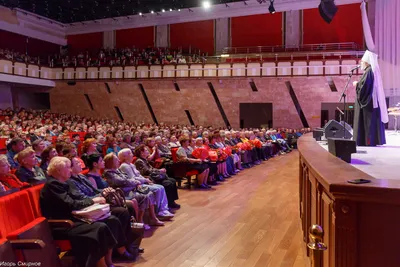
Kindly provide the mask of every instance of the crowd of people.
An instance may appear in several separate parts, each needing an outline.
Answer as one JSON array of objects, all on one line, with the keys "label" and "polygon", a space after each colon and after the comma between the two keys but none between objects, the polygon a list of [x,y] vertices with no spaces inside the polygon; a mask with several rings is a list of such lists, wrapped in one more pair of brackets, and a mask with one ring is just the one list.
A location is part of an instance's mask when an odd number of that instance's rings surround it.
[{"label": "crowd of people", "polygon": [[[8,109],[0,111],[0,135],[6,142],[5,154],[0,156],[0,191],[5,191],[24,188],[40,183],[45,183],[40,196],[40,204],[43,215],[50,219],[70,219],[75,222],[73,230],[67,231],[76,260],[81,266],[113,266],[113,259],[118,258],[132,262],[143,250],[131,232],[131,217],[137,222],[142,223],[145,230],[155,226],[162,226],[174,217],[173,211],[180,208],[177,181],[184,177],[177,177],[178,170],[190,171],[196,175],[195,186],[200,190],[208,190],[246,169],[254,166],[273,157],[291,152],[296,146],[298,137],[311,129],[294,130],[290,129],[230,129],[209,127],[159,124],[147,125],[96,119],[46,112]],[[90,224],[78,220],[71,212],[97,204],[106,204],[108,195],[115,194],[120,189],[127,201],[127,208],[111,206],[111,217]]]},{"label": "crowd of people", "polygon": [[68,49],[62,50],[60,54],[50,55],[46,58],[43,58],[13,51],[9,49],[0,49],[0,58],[2,58],[17,62],[55,67],[87,67],[120,66],[151,65],[158,65],[197,63],[206,63],[206,53],[201,54],[200,51],[196,50],[185,52],[181,49],[157,48],[149,48],[143,49],[132,48],[116,49],[101,49],[97,51],[82,51],[75,54],[68,52]]},{"label": "crowd of people", "polygon": [[53,56],[49,58],[49,63],[51,67],[91,67],[114,66],[152,65],[157,65],[196,63],[205,63],[206,59],[205,58],[206,54],[200,55],[200,51],[192,51],[184,53],[181,49],[174,50],[167,48],[149,48],[143,49],[132,48],[116,49],[103,49],[96,51],[89,52],[88,50],[80,52],[76,55],[71,55],[67,53]]}]

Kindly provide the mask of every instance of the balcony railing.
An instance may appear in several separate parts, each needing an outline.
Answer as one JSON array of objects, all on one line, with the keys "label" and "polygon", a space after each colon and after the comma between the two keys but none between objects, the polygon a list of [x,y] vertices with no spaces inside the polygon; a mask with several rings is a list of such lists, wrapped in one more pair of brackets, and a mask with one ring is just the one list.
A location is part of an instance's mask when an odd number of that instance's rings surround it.
[{"label": "balcony railing", "polygon": [[283,77],[287,76],[291,77],[300,76],[337,76],[347,74],[353,67],[359,63],[359,59],[345,59],[337,60],[282,61],[276,62],[214,63],[196,64],[151,65],[102,67],[76,67],[54,68],[44,67],[32,64],[28,64],[17,62],[13,62],[6,60],[0,60],[0,74],[14,75],[16,76],[52,80],[105,80],[162,79],[199,78],[209,78],[216,77],[220,78],[247,77]]},{"label": "balcony railing", "polygon": [[353,42],[348,42],[346,43],[332,43],[312,44],[308,44],[296,46],[266,46],[244,47],[227,47],[222,50],[220,54],[235,54],[270,53],[294,52],[325,51],[354,51],[362,49],[359,45]]}]

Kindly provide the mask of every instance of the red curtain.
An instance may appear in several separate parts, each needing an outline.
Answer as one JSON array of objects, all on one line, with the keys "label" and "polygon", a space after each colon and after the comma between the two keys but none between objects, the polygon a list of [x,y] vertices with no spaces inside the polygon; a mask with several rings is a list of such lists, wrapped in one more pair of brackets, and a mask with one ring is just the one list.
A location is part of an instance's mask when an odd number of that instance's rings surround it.
[{"label": "red curtain", "polygon": [[137,28],[118,30],[116,32],[116,48],[125,48],[129,47],[130,48],[134,47],[142,49],[149,47],[155,47],[154,40],[154,26],[150,26],[152,27]]},{"label": "red curtain", "polygon": [[210,55],[214,55],[214,20],[208,20],[206,21],[201,21],[184,23],[174,24],[170,25],[170,40],[171,48],[176,48],[181,47],[187,51],[190,46],[195,49],[200,49],[201,53],[207,53]]},{"label": "red curtain", "polygon": [[353,42],[363,45],[363,33],[361,17],[360,5],[358,2],[357,4],[343,5],[338,6],[338,10],[330,24],[326,23],[321,17],[317,8],[304,10],[303,23],[304,28],[303,43],[306,44],[331,43]]},{"label": "red curtain", "polygon": [[281,45],[283,44],[282,13],[277,13],[273,14],[267,14],[255,15],[239,17],[233,17],[231,21],[231,25],[232,47],[240,47],[263,46],[270,46]]},{"label": "red curtain", "polygon": [[91,33],[75,35],[68,35],[67,38],[67,42],[69,46],[69,49],[70,53],[74,55],[79,53],[80,52],[84,52],[87,50],[90,52],[97,53],[99,49],[103,48],[103,32],[97,32],[95,33]]}]

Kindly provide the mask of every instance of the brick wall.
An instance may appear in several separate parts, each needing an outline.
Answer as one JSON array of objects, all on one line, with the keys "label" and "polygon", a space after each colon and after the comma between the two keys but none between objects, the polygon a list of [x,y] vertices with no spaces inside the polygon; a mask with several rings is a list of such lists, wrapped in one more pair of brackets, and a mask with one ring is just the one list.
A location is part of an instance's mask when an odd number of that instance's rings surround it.
[{"label": "brick wall", "polygon": [[[116,81],[107,81],[111,90],[111,95],[107,91],[104,82],[77,82],[75,86],[70,86],[65,82],[57,82],[55,88],[51,92],[51,107],[54,112],[77,114],[92,117],[118,119],[114,106],[119,107],[126,121],[151,123],[152,119],[139,87],[139,82],[143,85],[158,122],[189,124],[184,110],[189,110],[196,124],[203,125],[223,126],[224,123],[207,83],[212,83],[232,127],[239,127],[239,103],[273,103],[273,117],[274,127],[282,127],[299,128],[303,127],[287,88],[285,82],[290,81],[310,127],[320,127],[321,103],[338,102],[340,93],[346,82],[347,76],[335,76],[333,79],[339,92],[332,92],[325,77],[258,78],[202,79],[177,79],[181,91],[176,91],[172,80]],[[348,95],[348,102],[354,101],[355,95],[355,88],[350,84]],[[95,110],[91,110],[83,94],[88,94]],[[249,84],[252,79],[255,83],[259,92],[253,92]],[[357,80],[358,76],[352,79]]]}]

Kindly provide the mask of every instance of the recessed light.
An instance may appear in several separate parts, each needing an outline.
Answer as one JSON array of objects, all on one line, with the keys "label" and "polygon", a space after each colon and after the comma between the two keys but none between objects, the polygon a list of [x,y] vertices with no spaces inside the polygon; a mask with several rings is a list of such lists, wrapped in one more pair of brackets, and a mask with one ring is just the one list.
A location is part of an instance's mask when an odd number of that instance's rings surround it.
[{"label": "recessed light", "polygon": [[203,6],[205,9],[209,9],[211,7],[211,3],[208,1],[203,1]]}]

